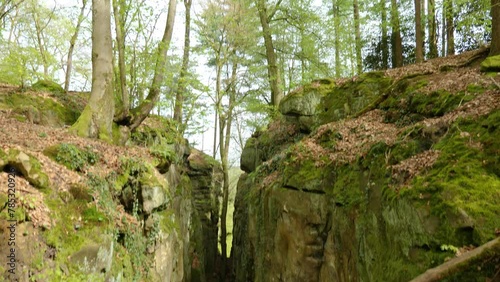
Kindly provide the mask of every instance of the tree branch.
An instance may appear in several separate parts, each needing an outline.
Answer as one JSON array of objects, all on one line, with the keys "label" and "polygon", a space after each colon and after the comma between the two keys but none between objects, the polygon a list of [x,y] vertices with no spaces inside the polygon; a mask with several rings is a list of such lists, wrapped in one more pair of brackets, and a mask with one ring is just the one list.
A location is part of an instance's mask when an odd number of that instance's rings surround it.
[{"label": "tree branch", "polygon": [[500,252],[500,237],[497,238],[490,241],[458,257],[452,259],[444,263],[437,267],[428,270],[422,274],[410,281],[411,282],[426,282],[437,281],[449,276],[453,274],[468,266],[466,265],[475,261],[482,261],[491,257],[492,256],[499,256]]}]

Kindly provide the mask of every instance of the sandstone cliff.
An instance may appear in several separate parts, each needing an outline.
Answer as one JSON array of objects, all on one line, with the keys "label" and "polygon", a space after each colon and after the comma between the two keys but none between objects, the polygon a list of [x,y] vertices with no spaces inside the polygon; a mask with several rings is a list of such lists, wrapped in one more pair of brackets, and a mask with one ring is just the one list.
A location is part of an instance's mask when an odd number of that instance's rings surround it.
[{"label": "sandstone cliff", "polygon": [[[213,278],[217,253],[217,231],[221,174],[221,167],[214,159],[192,148],[175,131],[175,127],[166,119],[151,116],[133,135],[126,146],[115,146],[96,140],[79,138],[67,133],[66,127],[75,121],[86,99],[86,93],[64,94],[53,88],[35,88],[25,91],[6,85],[0,85],[0,281],[70,281],[206,281]],[[7,244],[10,237],[15,239],[13,267],[9,266],[11,249]],[[8,230],[10,218],[16,223],[12,233]],[[116,137],[120,137],[119,128],[114,128]],[[7,208],[13,198],[16,205]],[[10,182],[15,189],[8,190]]]},{"label": "sandstone cliff", "polygon": [[[399,69],[368,73],[346,80],[317,80],[287,95],[280,105],[280,114],[264,131],[256,132],[246,145],[241,158],[241,168],[247,172],[240,179],[235,203],[233,248],[232,255],[235,281],[408,281],[429,269],[497,237],[500,226],[500,77],[497,73],[484,74],[479,71],[479,64],[486,54],[484,49],[452,57],[439,59]],[[448,277],[449,281],[486,281],[499,278],[500,251],[498,246],[476,261],[466,263]]]}]

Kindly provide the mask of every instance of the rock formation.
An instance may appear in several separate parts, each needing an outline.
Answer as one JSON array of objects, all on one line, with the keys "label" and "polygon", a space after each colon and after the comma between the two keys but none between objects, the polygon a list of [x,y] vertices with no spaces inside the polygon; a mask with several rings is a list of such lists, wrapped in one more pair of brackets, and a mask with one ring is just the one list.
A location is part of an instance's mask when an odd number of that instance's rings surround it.
[{"label": "rock formation", "polygon": [[[351,79],[315,81],[294,91],[284,98],[280,105],[281,116],[272,121],[267,130],[258,132],[247,142],[241,158],[241,168],[247,172],[239,180],[235,206],[232,258],[235,281],[408,281],[429,269],[495,238],[500,224],[500,167],[498,159],[500,147],[500,92],[497,74],[493,79],[479,72],[479,62],[468,59],[476,53],[466,53],[449,59],[440,59],[399,69],[364,74]],[[449,274],[451,280],[476,281],[498,278],[500,255],[498,249],[486,253],[482,259],[466,262],[460,270]]]}]

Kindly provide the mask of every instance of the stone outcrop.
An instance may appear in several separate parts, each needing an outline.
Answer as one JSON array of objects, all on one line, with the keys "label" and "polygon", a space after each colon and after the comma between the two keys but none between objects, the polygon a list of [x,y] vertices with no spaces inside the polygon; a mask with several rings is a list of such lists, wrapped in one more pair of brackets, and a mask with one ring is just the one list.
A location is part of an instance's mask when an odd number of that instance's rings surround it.
[{"label": "stone outcrop", "polygon": [[[130,142],[149,146],[148,160],[136,157],[121,156],[111,169],[102,165],[113,161],[108,160],[102,161],[97,150],[77,144],[62,143],[49,146],[34,152],[32,148],[8,145],[0,148],[0,203],[7,205],[15,192],[16,202],[15,208],[0,208],[0,228],[7,231],[12,218],[16,223],[16,274],[6,271],[9,248],[0,248],[0,280],[39,281],[181,281],[213,281],[218,259],[217,244],[219,202],[222,174],[220,164],[208,155],[190,147],[185,140],[177,137],[175,132],[161,128],[145,133],[139,129]],[[7,191],[7,173],[15,175],[16,192]],[[0,241],[7,242],[11,234],[0,231]]]},{"label": "stone outcrop", "polygon": [[[480,79],[479,67],[464,70],[475,79],[470,84],[450,85],[440,83],[453,73],[434,72],[403,77],[381,72],[371,73],[340,83],[312,83],[291,94],[280,105],[281,116],[272,122],[267,131],[258,132],[248,141],[242,154],[241,167],[246,173],[240,177],[235,203],[232,257],[234,281],[407,281],[457,255],[494,238],[500,224],[500,168],[497,157],[500,147],[500,92],[491,81]],[[498,272],[500,254],[492,252],[485,259],[464,265],[459,272],[452,274],[450,279],[492,279]],[[462,81],[469,81],[470,77],[460,75]],[[308,117],[307,125],[298,117]]]},{"label": "stone outcrop", "polygon": [[192,235],[197,236],[191,255],[191,259],[195,258],[199,262],[192,265],[192,281],[206,281],[208,275],[212,276],[216,269],[218,236],[219,209],[220,207],[219,197],[221,196],[222,172],[220,165],[214,159],[198,150],[193,149],[187,160],[189,169],[187,173],[190,179],[192,188],[194,212],[200,228],[199,232]]}]

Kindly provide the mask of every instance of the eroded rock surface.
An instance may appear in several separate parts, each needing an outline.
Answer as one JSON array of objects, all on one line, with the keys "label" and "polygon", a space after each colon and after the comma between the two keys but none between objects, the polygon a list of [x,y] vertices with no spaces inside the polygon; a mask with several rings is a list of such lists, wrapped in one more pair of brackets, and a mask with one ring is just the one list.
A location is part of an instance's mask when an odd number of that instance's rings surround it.
[{"label": "eroded rock surface", "polygon": [[[283,115],[271,123],[267,131],[257,133],[247,142],[240,165],[248,173],[241,176],[235,201],[233,249],[232,254],[235,281],[407,281],[473,246],[479,246],[494,238],[500,224],[500,167],[496,156],[500,147],[500,89],[482,77],[477,66],[457,70],[462,80],[472,84],[458,84],[451,88],[442,77],[453,77],[451,72],[439,72],[439,65],[420,75],[402,76],[396,73],[370,73],[341,83],[306,86],[282,101],[280,110]],[[468,264],[451,276],[466,280],[491,279],[499,270],[500,254],[493,252],[485,260]],[[313,121],[307,128],[297,118],[310,115]],[[314,99],[305,102],[310,95],[317,97],[318,87],[322,87],[319,103]]]}]

